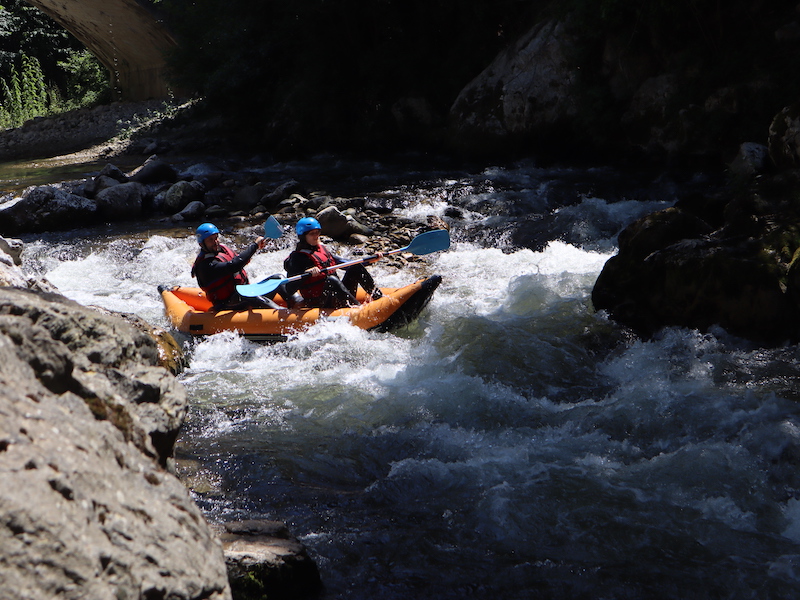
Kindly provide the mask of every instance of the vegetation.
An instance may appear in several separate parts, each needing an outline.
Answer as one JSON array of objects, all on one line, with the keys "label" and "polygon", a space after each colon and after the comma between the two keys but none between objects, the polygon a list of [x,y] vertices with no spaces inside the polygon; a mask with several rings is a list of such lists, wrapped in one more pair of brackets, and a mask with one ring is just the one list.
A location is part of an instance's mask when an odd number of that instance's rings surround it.
[{"label": "vegetation", "polygon": [[107,74],[96,58],[66,31],[40,11],[22,0],[6,0],[0,8],[0,128],[15,127],[36,116],[45,116],[83,106],[90,106],[109,100],[110,92]]}]

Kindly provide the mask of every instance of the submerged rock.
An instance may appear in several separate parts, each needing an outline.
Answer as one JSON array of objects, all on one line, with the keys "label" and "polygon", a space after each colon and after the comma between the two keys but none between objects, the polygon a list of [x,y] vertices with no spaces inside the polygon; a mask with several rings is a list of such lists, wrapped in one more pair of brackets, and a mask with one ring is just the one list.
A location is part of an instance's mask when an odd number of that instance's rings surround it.
[{"label": "submerged rock", "polygon": [[317,567],[309,557],[304,546],[290,535],[288,530],[283,522],[250,520],[225,524],[225,532],[220,536],[223,546],[234,599],[269,598],[306,598],[321,590],[321,581]]}]

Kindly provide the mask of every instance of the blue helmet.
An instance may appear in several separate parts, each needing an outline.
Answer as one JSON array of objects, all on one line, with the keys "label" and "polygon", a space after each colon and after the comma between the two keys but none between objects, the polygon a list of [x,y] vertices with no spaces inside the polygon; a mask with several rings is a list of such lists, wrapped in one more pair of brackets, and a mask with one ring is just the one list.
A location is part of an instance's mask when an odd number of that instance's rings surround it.
[{"label": "blue helmet", "polygon": [[215,234],[219,234],[219,230],[214,224],[210,223],[204,223],[197,228],[195,233],[198,244],[203,245],[204,240],[211,236]]},{"label": "blue helmet", "polygon": [[321,226],[317,219],[310,217],[306,217],[299,220],[296,225],[295,229],[298,236],[302,236],[312,230],[317,229],[321,229]]}]

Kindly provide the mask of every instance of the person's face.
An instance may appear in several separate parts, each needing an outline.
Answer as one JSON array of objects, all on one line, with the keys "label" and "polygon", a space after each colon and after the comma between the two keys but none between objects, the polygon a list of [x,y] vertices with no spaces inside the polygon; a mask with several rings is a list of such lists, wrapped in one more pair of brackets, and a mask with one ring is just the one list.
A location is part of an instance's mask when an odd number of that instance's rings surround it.
[{"label": "person's face", "polygon": [[213,234],[204,240],[204,245],[207,250],[217,252],[220,250],[219,238],[219,234]]},{"label": "person's face", "polygon": [[319,242],[321,231],[320,229],[313,229],[305,234],[305,239],[308,244],[312,246],[317,246]]}]

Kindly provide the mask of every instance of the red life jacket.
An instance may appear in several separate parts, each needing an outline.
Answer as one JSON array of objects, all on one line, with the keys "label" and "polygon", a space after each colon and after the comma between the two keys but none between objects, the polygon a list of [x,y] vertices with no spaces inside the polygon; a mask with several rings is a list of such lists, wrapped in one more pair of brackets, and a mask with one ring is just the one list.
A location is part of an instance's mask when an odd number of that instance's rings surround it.
[{"label": "red life jacket", "polygon": [[[322,270],[337,264],[333,256],[323,244],[319,243],[315,249],[305,248],[298,250],[308,255],[314,265]],[[329,274],[325,273],[318,276],[309,278],[309,285],[301,288],[301,294],[306,299],[316,298],[321,296],[324,288],[326,278]]]},{"label": "red life jacket", "polygon": [[[242,270],[234,274],[221,277],[211,282],[201,281],[198,277],[198,282],[210,300],[215,304],[228,300],[235,292],[236,285],[247,284],[249,280],[246,272],[243,268]],[[197,269],[198,265],[204,261],[218,260],[222,262],[228,262],[233,259],[236,255],[231,249],[224,245],[221,245],[220,253],[206,252],[201,251],[198,255],[192,269],[192,274],[195,275],[202,272]]]}]

